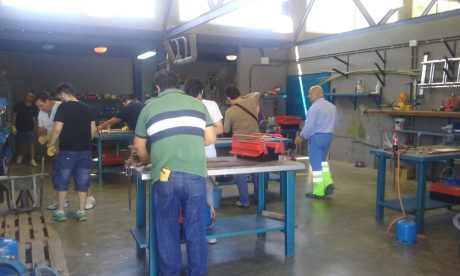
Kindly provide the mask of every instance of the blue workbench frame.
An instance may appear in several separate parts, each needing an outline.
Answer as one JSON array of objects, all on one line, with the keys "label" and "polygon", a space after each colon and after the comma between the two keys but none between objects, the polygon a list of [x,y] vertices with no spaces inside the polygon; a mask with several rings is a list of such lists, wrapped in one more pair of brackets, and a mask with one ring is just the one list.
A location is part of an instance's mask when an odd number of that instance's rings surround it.
[{"label": "blue workbench frame", "polygon": [[[255,172],[259,174],[258,181],[259,185],[257,213],[253,215],[218,218],[215,223],[214,227],[207,230],[207,238],[221,238],[253,234],[257,234],[258,238],[263,238],[267,232],[280,231],[284,232],[285,256],[290,257],[295,255],[295,171],[280,171],[280,179],[281,185],[285,186],[285,192],[283,196],[284,202],[284,212],[285,220],[282,221],[262,216],[262,212],[266,207],[266,189],[264,183],[267,174],[264,172]],[[136,226],[130,230],[136,242],[136,252],[137,256],[144,256],[146,249],[149,249],[149,267],[150,275],[157,275],[157,262],[155,222],[154,201],[154,184],[151,180],[146,181],[142,181],[139,176],[136,179]],[[147,234],[146,215],[146,187],[150,186],[149,201],[149,225]]]},{"label": "blue workbench frame", "polygon": [[[134,137],[134,132],[124,132],[122,133],[121,133],[100,134],[96,136],[97,144],[97,151],[98,157],[97,155],[98,169],[98,184],[102,186],[102,177],[104,170],[102,164],[102,144],[103,142],[114,141],[120,141],[124,140],[128,142],[128,144],[132,144]],[[117,146],[118,148],[118,143]]]},{"label": "blue workbench frame", "polygon": [[[427,165],[430,163],[440,161],[451,161],[460,158],[460,152],[454,152],[452,153],[448,153],[428,155],[409,154],[409,153],[400,155],[400,161],[415,163],[417,172],[416,175],[416,179],[417,185],[415,198],[403,198],[403,203],[407,212],[411,214],[415,214],[417,231],[420,234],[424,232],[424,214],[425,210],[429,210],[450,207],[454,204],[430,199],[426,194],[426,177]],[[398,199],[389,200],[385,200],[385,188],[386,166],[386,161],[394,156],[390,152],[379,149],[370,150],[370,153],[375,155],[377,159],[377,180],[376,203],[376,209],[375,218],[377,222],[382,223],[384,216],[384,208],[388,208],[401,211]]]}]

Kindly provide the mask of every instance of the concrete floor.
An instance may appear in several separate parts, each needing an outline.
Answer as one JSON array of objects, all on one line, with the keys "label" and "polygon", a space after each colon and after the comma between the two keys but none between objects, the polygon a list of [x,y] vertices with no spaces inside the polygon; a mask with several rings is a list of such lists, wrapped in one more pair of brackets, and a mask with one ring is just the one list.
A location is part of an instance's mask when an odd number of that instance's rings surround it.
[{"label": "concrete floor", "polygon": [[[401,245],[386,235],[385,230],[389,222],[400,214],[387,209],[385,213],[385,222],[382,226],[374,221],[375,203],[376,170],[365,168],[354,168],[351,164],[331,162],[331,168],[336,181],[336,191],[332,198],[322,201],[313,200],[305,198],[304,193],[307,189],[306,174],[297,175],[296,192],[296,256],[291,258],[285,258],[283,237],[282,233],[275,232],[267,234],[266,240],[258,239],[255,235],[222,239],[215,245],[209,245],[209,256],[208,261],[209,275],[460,275],[460,263],[457,232],[451,223],[455,211],[447,210],[430,211],[426,214],[425,225],[427,239],[410,246]],[[88,212],[88,221],[81,223],[76,222],[70,215],[76,203],[76,194],[70,192],[71,205],[66,223],[55,223],[62,238],[63,249],[70,275],[145,275],[147,271],[146,259],[137,259],[135,252],[135,243],[128,230],[134,225],[135,210],[128,212],[127,178],[122,175],[112,174],[104,176],[104,186],[98,186],[94,175],[91,191],[97,199],[96,207]],[[255,207],[240,209],[234,206],[236,199],[235,187],[225,186],[223,195],[222,206],[217,212],[219,217],[256,212]],[[277,194],[279,184],[273,183],[269,188],[267,209],[282,212],[283,205]],[[45,185],[44,206],[52,202],[55,196],[48,176]],[[11,167],[12,174],[23,174],[40,170],[26,165],[15,165]],[[415,182],[409,181],[402,183],[403,194],[414,194]],[[395,190],[388,176],[387,197],[395,196]],[[43,211],[48,217],[52,214],[43,206]],[[50,172],[50,164],[46,164],[46,171]],[[4,202],[0,209],[5,210]],[[186,267],[185,255],[183,262]]]}]

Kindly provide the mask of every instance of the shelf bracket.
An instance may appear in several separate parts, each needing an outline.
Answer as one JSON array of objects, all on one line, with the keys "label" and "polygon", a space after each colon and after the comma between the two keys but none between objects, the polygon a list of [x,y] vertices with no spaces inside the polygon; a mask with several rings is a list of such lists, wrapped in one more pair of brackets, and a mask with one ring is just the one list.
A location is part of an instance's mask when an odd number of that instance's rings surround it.
[{"label": "shelf bracket", "polygon": [[374,73],[376,77],[377,77],[380,82],[382,86],[385,86],[385,73],[378,63],[374,63],[377,68],[382,76],[382,78],[378,73]]},{"label": "shelf bracket", "polygon": [[450,54],[452,58],[455,58],[456,54],[456,42],[454,41],[452,49],[451,47],[448,42],[449,41],[443,41],[444,44]]},{"label": "shelf bracket", "polygon": [[[350,71],[349,70],[349,55],[347,55],[347,59],[346,61],[336,56],[333,56],[333,58],[342,63],[346,65],[347,66],[346,68],[346,72]],[[332,68],[332,70],[348,79],[348,75],[341,71],[335,68]]]},{"label": "shelf bracket", "polygon": [[455,65],[454,62],[450,61],[445,55],[444,58],[444,59],[450,71],[450,75],[449,73],[448,76],[449,81],[453,81],[453,77],[452,76],[454,73],[454,69]]},{"label": "shelf bracket", "polygon": [[353,105],[353,109],[356,110],[357,101],[357,97],[353,97],[352,96],[348,97],[350,101],[351,101]]},{"label": "shelf bracket", "polygon": [[379,51],[377,50],[375,50],[375,52],[384,65],[386,65],[386,57],[383,57]]}]

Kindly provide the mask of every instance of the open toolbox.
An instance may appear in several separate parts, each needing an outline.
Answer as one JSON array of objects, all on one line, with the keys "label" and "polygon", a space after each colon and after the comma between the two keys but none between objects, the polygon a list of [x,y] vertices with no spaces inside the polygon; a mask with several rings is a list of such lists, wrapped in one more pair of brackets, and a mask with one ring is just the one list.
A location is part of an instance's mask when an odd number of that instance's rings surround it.
[{"label": "open toolbox", "polygon": [[280,116],[275,116],[275,120],[277,125],[278,125],[282,128],[299,128],[300,125],[302,121],[302,118],[299,116],[292,116],[278,115]]},{"label": "open toolbox", "polygon": [[232,140],[232,149],[229,153],[236,154],[238,158],[248,159],[260,161],[267,161],[278,160],[278,156],[286,153],[284,146],[283,139],[282,135],[278,134],[255,133],[251,135],[234,134]]}]

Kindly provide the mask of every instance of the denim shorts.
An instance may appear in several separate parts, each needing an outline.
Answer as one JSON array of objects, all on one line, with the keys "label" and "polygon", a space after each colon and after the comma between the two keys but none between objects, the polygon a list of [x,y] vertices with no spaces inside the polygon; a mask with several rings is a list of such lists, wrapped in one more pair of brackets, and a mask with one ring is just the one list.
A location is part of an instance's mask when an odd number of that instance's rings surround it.
[{"label": "denim shorts", "polygon": [[68,191],[71,177],[73,176],[75,187],[75,191],[80,192],[87,192],[90,185],[91,153],[90,151],[61,151],[56,154],[53,163],[53,173],[52,178],[53,182],[53,186],[56,191]]},{"label": "denim shorts", "polygon": [[37,138],[36,134],[32,131],[18,131],[16,135],[16,141],[19,143],[35,143],[37,139]]}]

